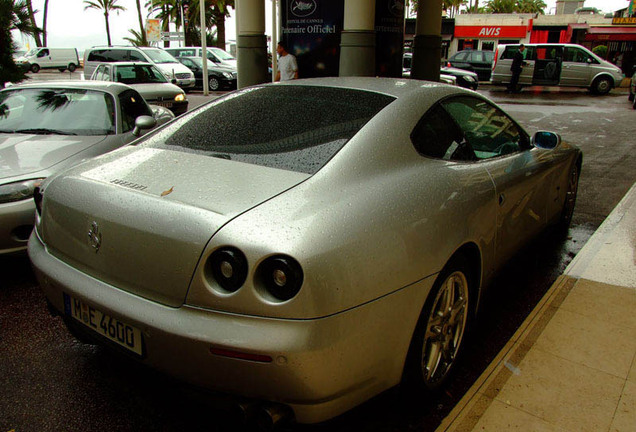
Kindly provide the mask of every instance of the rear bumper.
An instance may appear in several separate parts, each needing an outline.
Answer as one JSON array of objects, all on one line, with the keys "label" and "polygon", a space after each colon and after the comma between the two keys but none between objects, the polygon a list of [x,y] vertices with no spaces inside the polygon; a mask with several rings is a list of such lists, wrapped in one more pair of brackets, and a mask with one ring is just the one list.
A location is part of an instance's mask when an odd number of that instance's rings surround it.
[{"label": "rear bumper", "polygon": [[[317,319],[295,320],[276,319],[226,313],[187,306],[171,308],[118,289],[83,273],[54,257],[34,232],[29,242],[29,253],[38,279],[46,296],[55,309],[63,313],[65,293],[141,330],[144,341],[144,355],[141,362],[192,384],[235,395],[285,404],[293,409],[296,420],[301,423],[313,423],[326,420],[342,413],[400,382],[403,366],[413,330],[425,298],[434,282],[432,277],[382,298],[341,313]],[[252,361],[226,357],[211,353],[212,348],[271,357],[271,361]]]}]

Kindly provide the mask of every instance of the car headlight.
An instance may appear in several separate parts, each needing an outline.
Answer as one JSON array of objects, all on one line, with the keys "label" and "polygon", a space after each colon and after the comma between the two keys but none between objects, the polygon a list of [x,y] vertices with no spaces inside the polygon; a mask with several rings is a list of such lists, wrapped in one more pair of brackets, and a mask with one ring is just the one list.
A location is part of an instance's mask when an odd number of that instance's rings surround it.
[{"label": "car headlight", "polygon": [[40,185],[43,179],[35,179],[31,180],[0,185],[0,203],[4,203],[20,201],[30,199],[32,198],[36,187]]},{"label": "car headlight", "polygon": [[268,258],[260,265],[257,271],[256,276],[258,280],[273,297],[279,300],[284,301],[291,299],[299,292],[303,282],[303,272],[299,263],[291,257],[278,255]]},{"label": "car headlight", "polygon": [[469,75],[465,75],[464,78],[466,81],[471,82],[475,82],[475,78],[474,77]]},{"label": "car headlight", "polygon": [[185,100],[185,94],[181,93],[182,94],[177,94],[174,98],[175,101],[177,102],[181,102]]},{"label": "car headlight", "polygon": [[230,79],[232,79],[232,74],[227,72],[223,72],[222,74],[225,78]]},{"label": "car headlight", "polygon": [[212,278],[220,287],[229,292],[235,292],[243,285],[247,277],[248,265],[247,260],[242,252],[235,248],[230,247],[226,247],[218,250],[211,254],[206,264],[206,274],[211,275]]}]

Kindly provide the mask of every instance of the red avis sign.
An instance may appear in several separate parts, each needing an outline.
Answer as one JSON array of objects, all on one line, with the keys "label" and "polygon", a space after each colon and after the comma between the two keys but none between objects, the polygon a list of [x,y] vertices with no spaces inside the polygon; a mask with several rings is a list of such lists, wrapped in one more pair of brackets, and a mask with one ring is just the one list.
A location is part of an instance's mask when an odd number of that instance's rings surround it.
[{"label": "red avis sign", "polygon": [[525,38],[527,33],[528,26],[456,26],[454,36],[461,38]]}]

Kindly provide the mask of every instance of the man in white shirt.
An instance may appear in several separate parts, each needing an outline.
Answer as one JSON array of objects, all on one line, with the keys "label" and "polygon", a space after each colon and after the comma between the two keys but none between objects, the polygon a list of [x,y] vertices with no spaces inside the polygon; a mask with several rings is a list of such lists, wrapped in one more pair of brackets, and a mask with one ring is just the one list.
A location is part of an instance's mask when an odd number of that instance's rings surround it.
[{"label": "man in white shirt", "polygon": [[287,51],[287,48],[283,42],[279,42],[277,46],[277,53],[279,54],[278,69],[275,81],[283,81],[295,79],[298,79],[298,68],[295,56],[291,54]]}]

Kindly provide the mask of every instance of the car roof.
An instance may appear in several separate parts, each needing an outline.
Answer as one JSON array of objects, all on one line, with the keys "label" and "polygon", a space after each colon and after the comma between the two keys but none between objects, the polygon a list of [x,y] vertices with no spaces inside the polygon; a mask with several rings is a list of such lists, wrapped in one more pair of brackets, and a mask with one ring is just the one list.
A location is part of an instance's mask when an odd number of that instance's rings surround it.
[{"label": "car roof", "polygon": [[128,66],[132,66],[136,65],[143,66],[149,66],[156,67],[153,63],[136,61],[132,61],[130,62],[99,62],[98,66],[103,64],[107,65],[111,65],[115,67]]},{"label": "car roof", "polygon": [[[315,78],[285,81],[267,85],[334,87],[368,91],[385,94],[396,98],[409,97],[430,97],[439,98],[448,95],[460,93],[468,91],[458,87],[436,82],[418,80],[414,79],[394,78],[360,77],[335,77],[331,78]],[[435,96],[431,95],[435,92]]]},{"label": "car roof", "polygon": [[27,89],[34,88],[68,89],[82,89],[102,91],[116,95],[126,90],[133,89],[124,83],[87,80],[66,80],[64,81],[48,81],[28,83],[21,84],[8,87],[3,90]]}]

